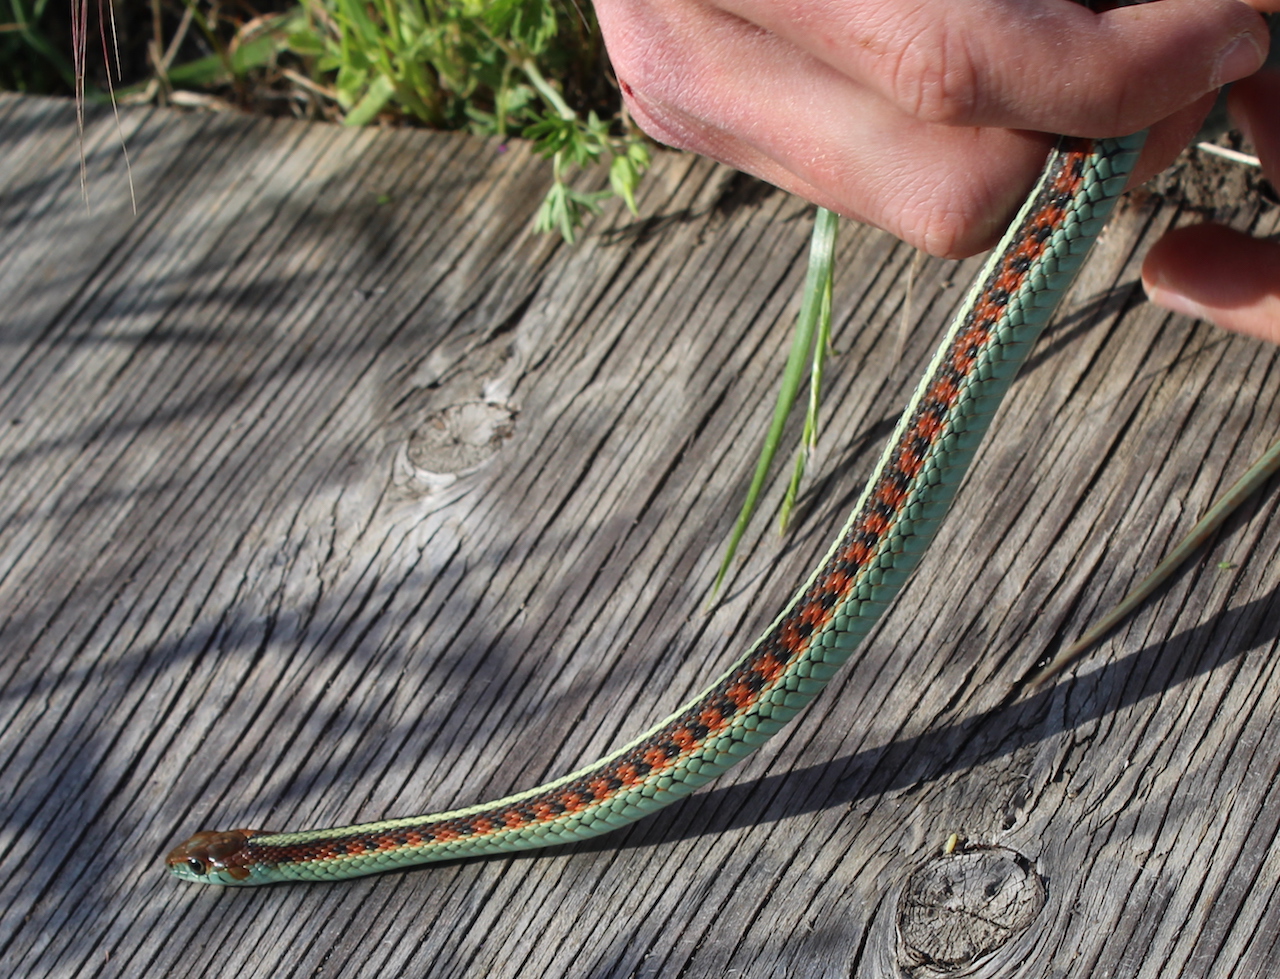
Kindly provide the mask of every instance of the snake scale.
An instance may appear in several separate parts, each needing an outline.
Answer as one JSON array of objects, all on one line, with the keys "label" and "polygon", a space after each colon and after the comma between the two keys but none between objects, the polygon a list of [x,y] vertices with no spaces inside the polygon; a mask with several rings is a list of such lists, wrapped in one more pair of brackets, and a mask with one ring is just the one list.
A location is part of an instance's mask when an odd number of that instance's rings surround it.
[{"label": "snake scale", "polygon": [[345,879],[423,863],[535,848],[587,839],[626,825],[682,798],[737,763],[776,733],[821,690],[892,601],[935,533],[1004,394],[1102,228],[1138,156],[1145,134],[1113,139],[1062,139],[1050,155],[1041,176],[955,317],[888,442],[852,514],[816,571],[761,637],[701,694],[625,746],[576,772],[515,795],[463,809],[329,829],[280,834],[246,829],[201,832],[169,853],[167,864],[175,876],[190,881],[232,885]]}]

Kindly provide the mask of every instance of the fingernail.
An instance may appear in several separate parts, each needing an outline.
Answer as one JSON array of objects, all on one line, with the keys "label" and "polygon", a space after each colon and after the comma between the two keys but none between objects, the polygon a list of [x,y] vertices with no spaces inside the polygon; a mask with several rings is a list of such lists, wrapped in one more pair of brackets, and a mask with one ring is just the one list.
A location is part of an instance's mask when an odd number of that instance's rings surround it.
[{"label": "fingernail", "polygon": [[1143,286],[1149,300],[1154,304],[1175,313],[1198,319],[1209,319],[1208,310],[1181,293],[1174,290],[1163,287],[1158,281],[1150,280],[1144,277]]},{"label": "fingernail", "polygon": [[1252,33],[1246,32],[1233,39],[1220,53],[1215,64],[1211,84],[1212,88],[1216,88],[1254,73],[1261,65],[1265,58],[1265,53],[1259,46]]}]

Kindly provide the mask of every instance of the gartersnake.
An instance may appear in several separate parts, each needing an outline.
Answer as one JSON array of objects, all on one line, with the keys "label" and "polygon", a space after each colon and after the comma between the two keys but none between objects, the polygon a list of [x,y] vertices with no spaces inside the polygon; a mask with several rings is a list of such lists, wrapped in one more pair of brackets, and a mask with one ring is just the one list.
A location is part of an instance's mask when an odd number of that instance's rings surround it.
[{"label": "gartersnake", "polygon": [[626,825],[683,797],[730,767],[773,735],[820,691],[890,603],[932,538],[1002,397],[1100,231],[1138,155],[1145,134],[1116,139],[1063,139],[1049,157],[1042,175],[957,315],[900,420],[846,525],[820,565],[762,637],[702,694],[624,747],[571,775],[515,795],[465,809],[338,828],[279,834],[248,830],[200,833],[168,854],[171,872],[188,881],[242,885],[294,880],[338,880],[428,862],[546,846],[589,838]]}]

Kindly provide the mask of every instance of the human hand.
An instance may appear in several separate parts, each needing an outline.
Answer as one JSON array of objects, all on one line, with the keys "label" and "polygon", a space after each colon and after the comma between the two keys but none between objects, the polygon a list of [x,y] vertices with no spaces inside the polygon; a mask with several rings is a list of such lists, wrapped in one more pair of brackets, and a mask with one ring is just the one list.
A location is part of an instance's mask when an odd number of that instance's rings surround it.
[{"label": "human hand", "polygon": [[[1149,252],[1142,269],[1143,284],[1151,301],[1170,310],[1214,322],[1224,328],[1280,344],[1280,242],[1260,240],[1221,225],[1203,224],[1170,230]],[[1234,119],[1250,137],[1273,186],[1280,187],[1280,71],[1264,71],[1235,85],[1227,102]]]},{"label": "human hand", "polygon": [[[717,158],[847,216],[878,226],[933,254],[958,258],[992,245],[1038,174],[1054,133],[1107,137],[1153,127],[1136,175],[1139,181],[1164,168],[1192,136],[1219,86],[1255,72],[1265,56],[1269,37],[1260,16],[1239,0],[1169,0],[1096,14],[1068,0],[769,0],[596,0],[597,12],[628,109],[643,129],[662,142]],[[1248,0],[1256,9],[1280,9],[1280,0]]]}]

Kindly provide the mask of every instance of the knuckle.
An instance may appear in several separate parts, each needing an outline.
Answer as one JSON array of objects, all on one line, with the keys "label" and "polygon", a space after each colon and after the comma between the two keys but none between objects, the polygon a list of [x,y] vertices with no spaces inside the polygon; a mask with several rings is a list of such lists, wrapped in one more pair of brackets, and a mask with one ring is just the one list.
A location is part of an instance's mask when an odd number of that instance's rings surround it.
[{"label": "knuckle", "polygon": [[988,194],[971,182],[953,175],[934,173],[928,185],[918,185],[910,196],[911,203],[900,214],[901,226],[899,235],[927,254],[948,259],[964,258],[990,246],[999,235],[1005,215],[993,211],[988,202]]},{"label": "knuckle", "polygon": [[691,136],[680,122],[679,115],[667,108],[672,98],[670,79],[648,67],[646,59],[626,60],[614,57],[614,70],[629,114],[644,132],[661,143],[679,149],[696,149]]},{"label": "knuckle", "polygon": [[683,93],[678,90],[673,92],[671,79],[638,65],[633,73],[625,68],[617,68],[617,76],[625,104],[632,119],[648,136],[665,145],[677,149],[703,152],[705,148],[705,136],[693,122],[675,106],[680,104]]},{"label": "knuckle", "polygon": [[664,112],[660,106],[649,107],[635,98],[630,98],[627,103],[630,114],[635,123],[651,138],[664,145],[674,149],[703,153],[707,151],[707,141],[702,133],[697,131],[678,116]]},{"label": "knuckle", "polygon": [[917,31],[898,45],[886,68],[890,95],[905,111],[924,122],[947,125],[970,125],[976,119],[981,104],[982,88],[974,57],[959,35],[936,29],[925,28]]},{"label": "knuckle", "polygon": [[954,211],[936,210],[921,221],[913,231],[912,236],[918,248],[930,255],[951,259],[968,255],[974,250],[970,238],[973,231],[964,216]]}]

